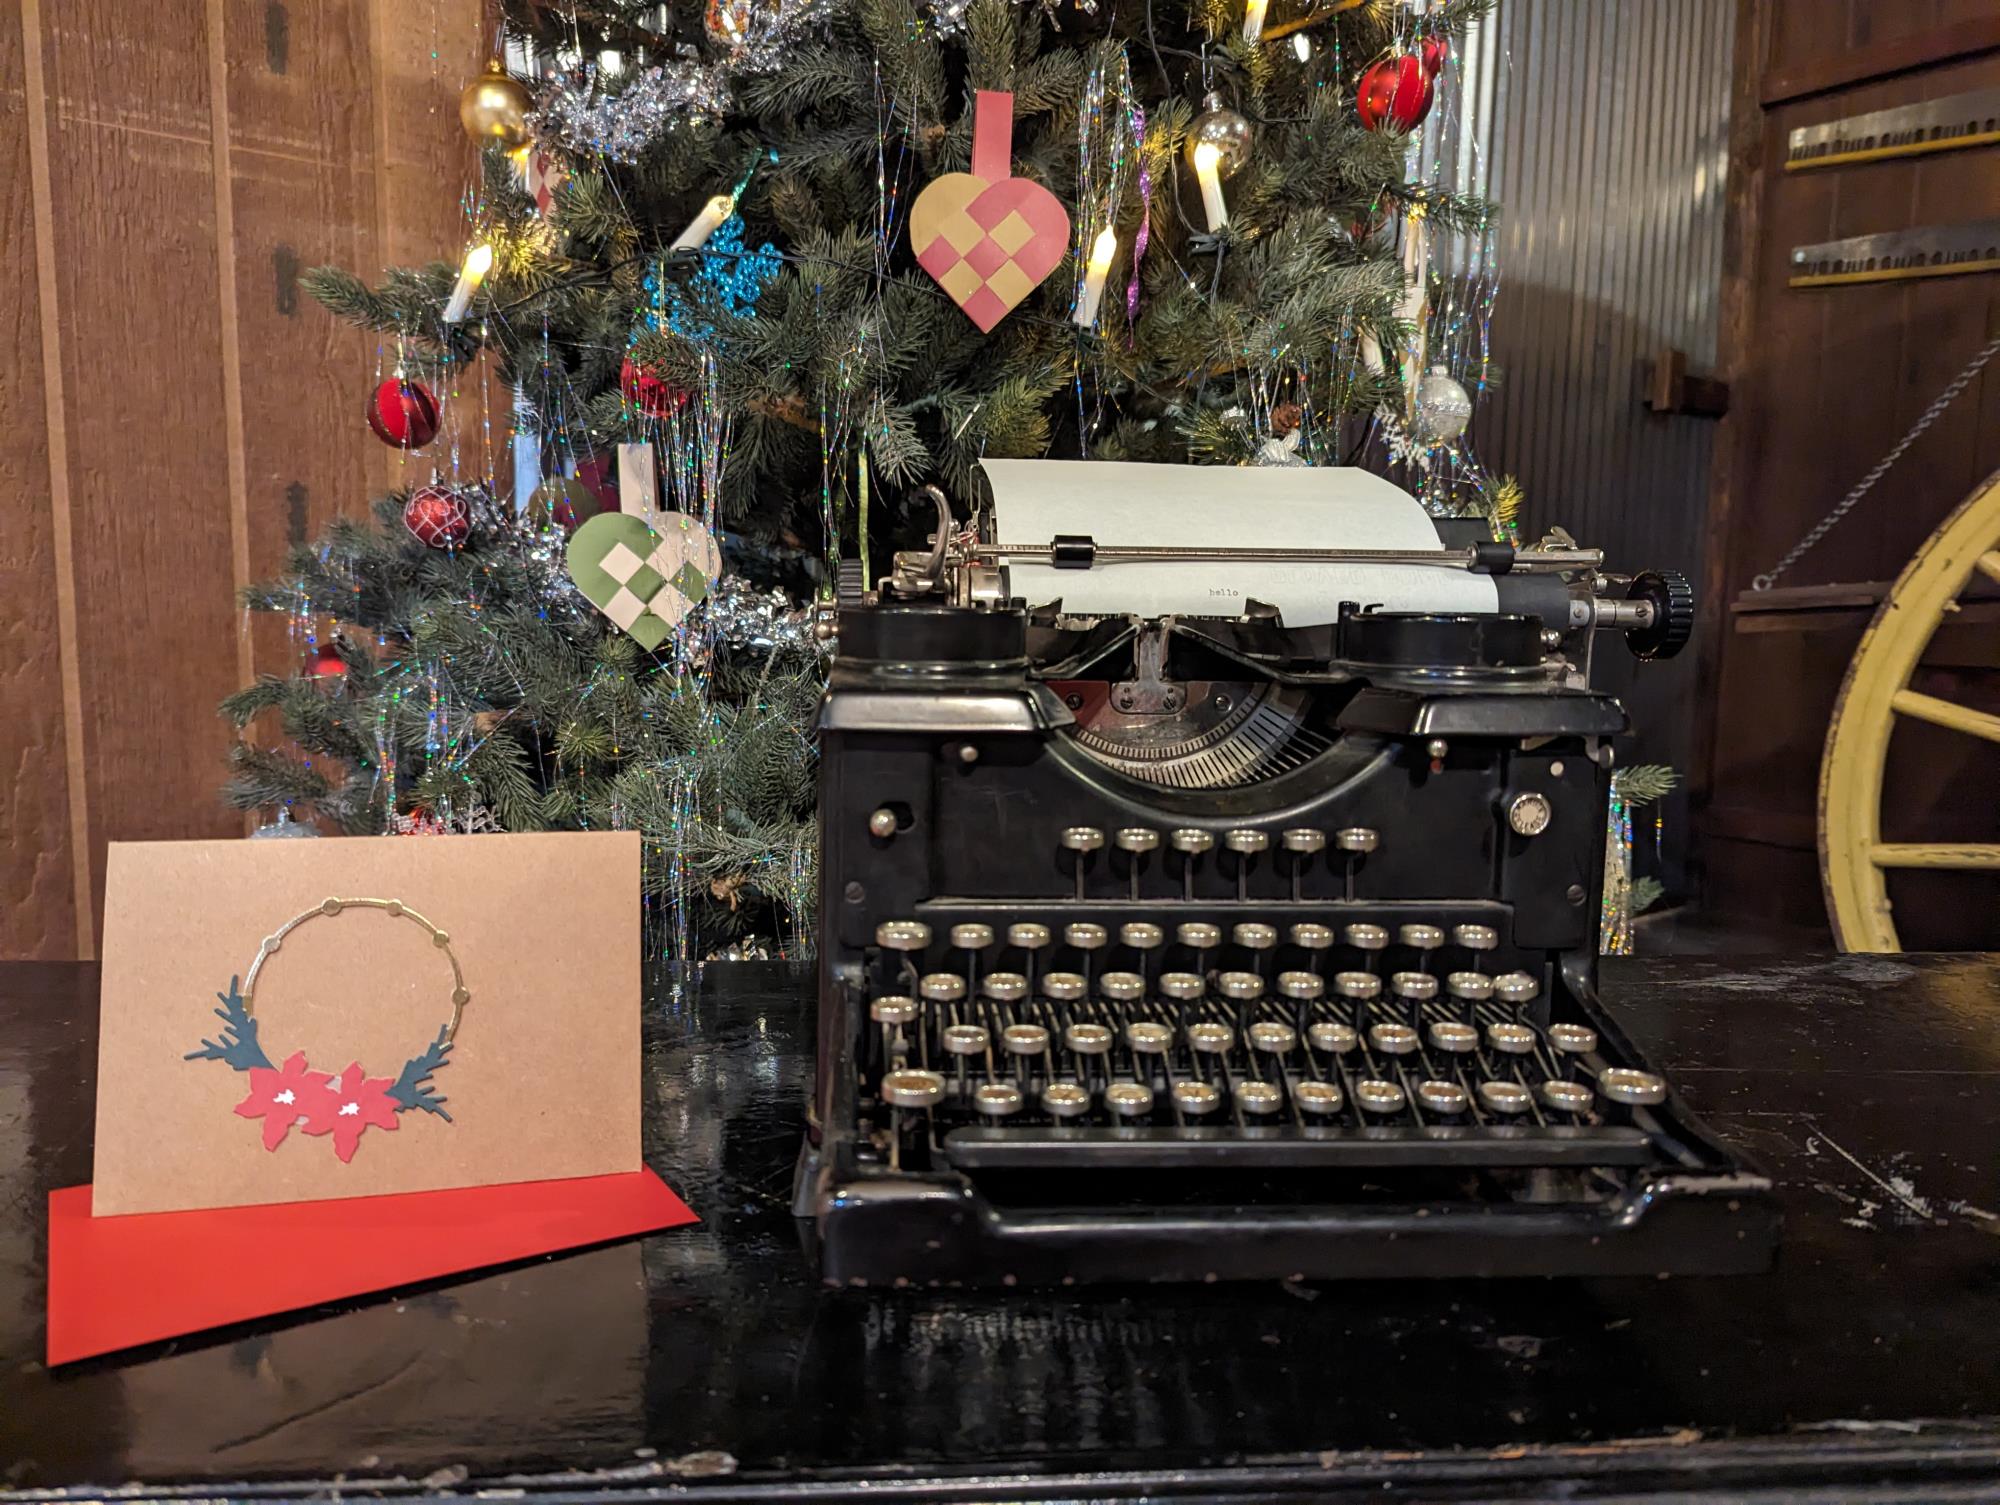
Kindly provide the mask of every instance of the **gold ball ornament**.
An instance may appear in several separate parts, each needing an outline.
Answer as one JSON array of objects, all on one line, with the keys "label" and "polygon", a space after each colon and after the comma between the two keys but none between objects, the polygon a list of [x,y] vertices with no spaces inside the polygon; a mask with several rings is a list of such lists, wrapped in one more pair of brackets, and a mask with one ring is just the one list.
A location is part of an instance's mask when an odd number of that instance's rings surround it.
[{"label": "gold ball ornament", "polygon": [[1223,178],[1230,178],[1248,161],[1254,138],[1254,127],[1246,117],[1225,105],[1219,93],[1210,93],[1204,99],[1204,112],[1196,117],[1190,126],[1187,138],[1187,150],[1191,164],[1198,148],[1204,144],[1216,147],[1218,171]]},{"label": "gold ball ornament", "polygon": [[493,59],[479,76],[466,86],[460,97],[460,119],[468,135],[478,144],[497,144],[507,151],[513,151],[527,144],[530,138],[526,117],[533,104],[532,98],[525,86],[508,74],[499,60]]}]

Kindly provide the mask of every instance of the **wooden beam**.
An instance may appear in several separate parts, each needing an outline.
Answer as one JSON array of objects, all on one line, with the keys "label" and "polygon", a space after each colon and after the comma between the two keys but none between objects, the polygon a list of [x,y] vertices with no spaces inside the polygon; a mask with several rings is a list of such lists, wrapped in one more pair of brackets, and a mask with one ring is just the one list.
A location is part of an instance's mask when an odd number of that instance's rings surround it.
[{"label": "wooden beam", "polygon": [[2000,844],[1954,844],[1910,843],[1906,844],[1878,844],[1868,849],[1869,861],[1882,868],[1956,870],[2000,870]]},{"label": "wooden beam", "polygon": [[1920,30],[1904,36],[1848,50],[1794,68],[1774,70],[1764,75],[1758,101],[1767,109],[1788,102],[1918,70],[1949,61],[2000,50],[2000,13]]}]

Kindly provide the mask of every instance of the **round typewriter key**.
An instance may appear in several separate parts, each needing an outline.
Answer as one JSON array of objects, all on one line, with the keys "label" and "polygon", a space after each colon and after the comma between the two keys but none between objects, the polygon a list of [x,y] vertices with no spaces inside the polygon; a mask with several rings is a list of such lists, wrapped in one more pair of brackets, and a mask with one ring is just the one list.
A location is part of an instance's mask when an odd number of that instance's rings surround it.
[{"label": "round typewriter key", "polygon": [[1371,1046],[1376,1050],[1389,1055],[1407,1055],[1417,1051],[1420,1041],[1417,1031],[1408,1025],[1396,1022],[1385,1022],[1372,1025],[1368,1033]]},{"label": "round typewriter key", "polygon": [[1273,1020],[1261,1020],[1251,1024],[1248,1029],[1248,1039],[1253,1049],[1270,1054],[1284,1055],[1296,1048],[1298,1041],[1297,1032],[1289,1025]]},{"label": "round typewriter key", "polygon": [[1341,1108],[1344,1098],[1341,1088],[1333,1082],[1314,1079],[1306,1079],[1293,1084],[1293,1097],[1300,1109],[1309,1114],[1325,1116],[1337,1113]]},{"label": "round typewriter key", "polygon": [[1218,925],[1205,922],[1184,922],[1177,927],[1176,938],[1181,944],[1199,950],[1211,949],[1220,943],[1222,932]]},{"label": "round typewriter key", "polygon": [[1109,1027],[1093,1022],[1079,1022],[1068,1025],[1064,1032],[1064,1044],[1070,1051],[1084,1055],[1099,1055],[1109,1053],[1114,1045],[1114,1035]]},{"label": "round typewriter key", "polygon": [[1308,1042],[1314,1048],[1327,1053],[1341,1054],[1352,1050],[1357,1046],[1359,1037],[1352,1027],[1343,1023],[1331,1021],[1321,1021],[1310,1024],[1307,1031]]},{"label": "round typewriter key", "polygon": [[1321,951],[1329,948],[1334,944],[1335,934],[1329,926],[1311,922],[1301,922],[1291,927],[1290,938],[1294,944],[1308,951]]},{"label": "round typewriter key", "polygon": [[952,925],[949,933],[950,943],[954,948],[966,950],[981,950],[991,945],[996,937],[993,928],[985,923],[970,922]]},{"label": "round typewriter key", "polygon": [[946,1085],[945,1077],[937,1072],[915,1069],[902,1069],[886,1073],[881,1079],[880,1092],[882,1100],[896,1107],[911,1108],[931,1107],[943,1098]]},{"label": "round typewriter key", "polygon": [[1471,951],[1491,951],[1498,946],[1498,933],[1493,927],[1479,924],[1462,924],[1453,928],[1453,940],[1460,948]]},{"label": "round typewriter key", "polygon": [[1348,946],[1365,951],[1377,951],[1387,948],[1389,935],[1385,927],[1369,923],[1355,923],[1346,926],[1345,937]]},{"label": "round typewriter key", "polygon": [[1363,1108],[1376,1114],[1390,1114],[1402,1111],[1407,1103],[1406,1093],[1399,1084],[1379,1079],[1363,1079],[1354,1083],[1353,1089],[1356,1102]]},{"label": "round typewriter key", "polygon": [[1548,1030],[1548,1038],[1556,1050],[1568,1054],[1588,1054],[1596,1049],[1598,1040],[1595,1030],[1587,1026],[1565,1022],[1551,1024]]},{"label": "round typewriter key", "polygon": [[1051,1081],[1044,1086],[1040,1095],[1043,1108],[1055,1119],[1068,1119],[1088,1114],[1091,1104],[1091,1095],[1088,1089],[1077,1083],[1066,1081]]},{"label": "round typewriter key", "polygon": [[1314,973],[1299,971],[1286,971],[1280,973],[1277,979],[1277,986],[1280,993],[1295,1000],[1311,1000],[1323,997],[1325,990],[1325,980]]},{"label": "round typewriter key", "polygon": [[1066,925],[1064,933],[1065,942],[1071,947],[1080,950],[1094,950],[1103,948],[1108,942],[1108,932],[1104,926],[1088,922],[1079,922]]},{"label": "round typewriter key", "polygon": [[1471,1002],[1480,1002],[1491,998],[1493,991],[1492,981],[1486,974],[1470,971],[1454,971],[1447,978],[1447,987],[1454,998]]},{"label": "round typewriter key", "polygon": [[1119,1080],[1107,1084],[1103,1090],[1103,1100],[1108,1110],[1121,1117],[1139,1117],[1150,1113],[1155,1095],[1149,1085],[1129,1080]]},{"label": "round typewriter key", "polygon": [[1664,1101],[1667,1094],[1667,1085],[1663,1078],[1651,1072],[1634,1068],[1611,1067],[1598,1075],[1598,1088],[1607,1097],[1619,1103],[1638,1106],[1656,1105]]},{"label": "round typewriter key", "polygon": [[1152,852],[1158,848],[1161,839],[1158,831],[1148,828],[1131,827],[1118,829],[1114,841],[1120,850],[1133,854]]},{"label": "round typewriter key", "polygon": [[1200,1116],[1214,1111],[1221,1104],[1221,1094],[1215,1087],[1204,1081],[1178,1080],[1172,1086],[1172,1098],[1183,1113],[1192,1116]]},{"label": "round typewriter key", "polygon": [[1098,828],[1078,826],[1064,829],[1061,834],[1061,845],[1067,849],[1080,853],[1096,851],[1104,845],[1104,832]]},{"label": "round typewriter key", "polygon": [[1234,1083],[1233,1094],[1237,1105],[1244,1113],[1261,1116],[1278,1112],[1283,1106],[1284,1094],[1281,1088],[1275,1084],[1256,1079],[1244,1078]]},{"label": "round typewriter key", "polygon": [[1216,980],[1217,989],[1225,997],[1235,1001],[1249,1001],[1261,997],[1264,991],[1263,979],[1255,973],[1235,971],[1228,971],[1219,974]]},{"label": "round typewriter key", "polygon": [[885,949],[906,952],[919,951],[929,945],[932,931],[927,923],[911,920],[893,920],[878,925],[876,932],[876,944]]},{"label": "round typewriter key", "polygon": [[1341,851],[1353,854],[1363,854],[1375,851],[1380,843],[1379,833],[1372,828],[1352,827],[1338,831],[1335,840]]},{"label": "round typewriter key", "polygon": [[1327,843],[1326,832],[1315,828],[1290,828],[1281,833],[1281,843],[1287,851],[1300,855],[1308,855],[1322,851]]},{"label": "round typewriter key", "polygon": [[1501,1079],[1490,1079],[1481,1082],[1477,1089],[1481,1105],[1490,1112],[1511,1116],[1527,1112],[1533,1099],[1527,1088],[1514,1081]]},{"label": "round typewriter key", "polygon": [[932,973],[920,978],[919,993],[926,1001],[944,1003],[954,1002],[964,998],[967,992],[965,979],[954,973]]},{"label": "round typewriter key", "polygon": [[1007,1004],[1018,1002],[1026,997],[1028,990],[1027,979],[1021,974],[1009,972],[993,972],[981,980],[980,991],[986,997],[1000,1003]]},{"label": "round typewriter key", "polygon": [[1137,973],[1116,971],[1103,974],[1098,981],[1099,990],[1103,997],[1114,1002],[1136,1002],[1143,996],[1145,987],[1144,979]]},{"label": "round typewriter key", "polygon": [[1234,1046],[1235,1032],[1230,1025],[1213,1021],[1199,1021],[1187,1026],[1186,1037],[1191,1050],[1205,1054],[1225,1054]]},{"label": "round typewriter key", "polygon": [[1119,939],[1126,947],[1142,951],[1156,948],[1163,944],[1164,932],[1160,926],[1147,922],[1129,922],[1120,927]]},{"label": "round typewriter key", "polygon": [[1198,855],[1209,851],[1214,847],[1215,838],[1211,832],[1194,828],[1173,829],[1169,837],[1170,844],[1175,850],[1188,855]]},{"label": "round typewriter key", "polygon": [[974,1106],[981,1114],[992,1117],[1006,1117],[1017,1113],[1023,1107],[1024,1099],[1020,1089],[1011,1083],[995,1081],[978,1084],[974,1092]]},{"label": "round typewriter key", "polygon": [[1244,922],[1233,926],[1232,939],[1238,945],[1250,950],[1264,950],[1274,948],[1279,940],[1276,927],[1268,924],[1253,922]]},{"label": "round typewriter key", "polygon": [[968,1024],[947,1025],[940,1034],[944,1050],[949,1054],[961,1056],[983,1055],[988,1050],[989,1038],[987,1030],[983,1026]]},{"label": "round typewriter key", "polygon": [[1392,990],[1397,996],[1408,1000],[1423,1001],[1434,999],[1438,992],[1437,978],[1425,973],[1406,971],[1394,973],[1391,979]]},{"label": "round typewriter key", "polygon": [[1499,1001],[1516,1006],[1532,1001],[1539,993],[1539,984],[1533,976],[1524,972],[1509,972],[1493,979],[1492,994]]},{"label": "round typewriter key", "polygon": [[1161,975],[1156,986],[1161,996],[1181,1002],[1199,1001],[1204,995],[1206,986],[1204,979],[1197,974],[1181,972],[1169,972]]},{"label": "round typewriter key", "polygon": [[1469,1096],[1463,1087],[1453,1082],[1438,1080],[1426,1080],[1418,1085],[1416,1091],[1419,1105],[1429,1112],[1449,1116],[1464,1112],[1469,1104]]},{"label": "round typewriter key", "polygon": [[1356,971],[1344,971],[1337,974],[1334,980],[1336,991],[1343,997],[1350,999],[1373,999],[1381,994],[1381,979],[1373,974]]},{"label": "round typewriter key", "polygon": [[1136,1021],[1126,1025],[1124,1032],[1126,1043],[1137,1054],[1163,1054],[1172,1046],[1173,1033],[1168,1025],[1152,1021]]},{"label": "round typewriter key", "polygon": [[1589,1087],[1581,1083],[1560,1079],[1549,1079],[1541,1083],[1539,1093],[1545,1106],[1560,1111],[1581,1115],[1589,1110],[1594,1094]]},{"label": "round typewriter key", "polygon": [[1015,1024],[1006,1027],[1002,1033],[1003,1048],[1010,1054],[1024,1056],[1040,1055],[1046,1052],[1050,1043],[1049,1031],[1042,1026],[1033,1024]]},{"label": "round typewriter key", "polygon": [[1268,848],[1270,841],[1268,833],[1250,828],[1237,828],[1226,831],[1223,838],[1225,846],[1231,851],[1244,856],[1262,852]]},{"label": "round typewriter key", "polygon": [[875,999],[870,1006],[870,1017],[881,1024],[900,1025],[910,1023],[918,1017],[919,1005],[912,999],[906,996],[886,996]]},{"label": "round typewriter key", "polygon": [[1477,1049],[1479,1037],[1478,1032],[1473,1026],[1456,1020],[1439,1020],[1431,1023],[1428,1032],[1430,1042],[1433,1048],[1453,1054],[1471,1053]]},{"label": "round typewriter key", "polygon": [[1020,949],[1032,951],[1045,947],[1050,943],[1051,933],[1048,926],[1033,922],[1019,922],[1008,926],[1007,937],[1010,945]]},{"label": "round typewriter key", "polygon": [[1535,1041],[1534,1031],[1526,1026],[1508,1022],[1497,1022],[1489,1025],[1486,1032],[1487,1043],[1494,1051],[1505,1054],[1518,1055],[1533,1053]]},{"label": "round typewriter key", "polygon": [[1040,990],[1048,998],[1057,1002],[1073,1002],[1085,998],[1087,991],[1087,983],[1081,975],[1067,972],[1049,972],[1040,981]]},{"label": "round typewriter key", "polygon": [[1421,951],[1427,951],[1440,947],[1444,941],[1444,931],[1439,927],[1426,924],[1405,924],[1398,929],[1398,940],[1402,946]]}]

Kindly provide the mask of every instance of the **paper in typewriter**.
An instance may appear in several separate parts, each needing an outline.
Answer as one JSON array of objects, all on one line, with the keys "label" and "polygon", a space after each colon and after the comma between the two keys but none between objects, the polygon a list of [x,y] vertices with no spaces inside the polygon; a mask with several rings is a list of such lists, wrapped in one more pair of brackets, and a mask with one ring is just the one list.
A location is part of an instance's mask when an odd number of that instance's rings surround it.
[{"label": "paper in typewriter", "polygon": [[[1434,524],[1415,499],[1380,476],[1355,468],[1261,468],[1048,460],[985,460],[982,464],[993,494],[995,539],[1001,545],[1046,544],[1056,535],[1088,535],[1099,545],[1437,550],[1442,546]],[[1252,599],[1278,607],[1287,626],[1305,627],[1334,621],[1341,601],[1414,612],[1495,612],[1498,598],[1491,577],[1447,566],[1195,561],[1180,563],[1122,562],[1062,572],[1037,561],[1008,559],[1012,592],[1037,606],[1060,598],[1066,611],[1082,614],[1237,616]]]}]

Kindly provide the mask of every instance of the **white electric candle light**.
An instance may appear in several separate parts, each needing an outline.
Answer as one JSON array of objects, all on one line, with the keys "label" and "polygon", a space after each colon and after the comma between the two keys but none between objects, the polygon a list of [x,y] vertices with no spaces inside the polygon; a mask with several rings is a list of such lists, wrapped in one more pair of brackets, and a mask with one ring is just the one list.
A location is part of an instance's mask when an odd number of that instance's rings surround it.
[{"label": "white electric candle light", "polygon": [[1200,188],[1208,227],[1211,232],[1218,232],[1229,222],[1220,183],[1219,172],[1220,149],[1210,141],[1197,144],[1192,154],[1193,164]]},{"label": "white electric candle light", "polygon": [[1298,31],[1293,34],[1293,45],[1296,58],[1302,64],[1310,61],[1312,50],[1310,39],[1304,31]]},{"label": "white electric candle light", "polygon": [[1268,0],[1247,0],[1242,30],[1245,41],[1253,44],[1259,41],[1263,32],[1268,4]]},{"label": "white electric candle light", "polygon": [[728,195],[718,195],[709,200],[698,215],[669,247],[671,251],[691,250],[700,248],[723,222],[734,212],[735,199]]},{"label": "white electric candle light", "polygon": [[1107,226],[1095,239],[1087,263],[1085,280],[1073,318],[1074,324],[1087,329],[1095,324],[1117,244],[1115,231]]},{"label": "white electric candle light", "polygon": [[494,254],[491,245],[482,244],[472,248],[465,257],[458,280],[443,313],[443,322],[450,324],[461,322],[467,314],[471,301],[491,266]]}]

